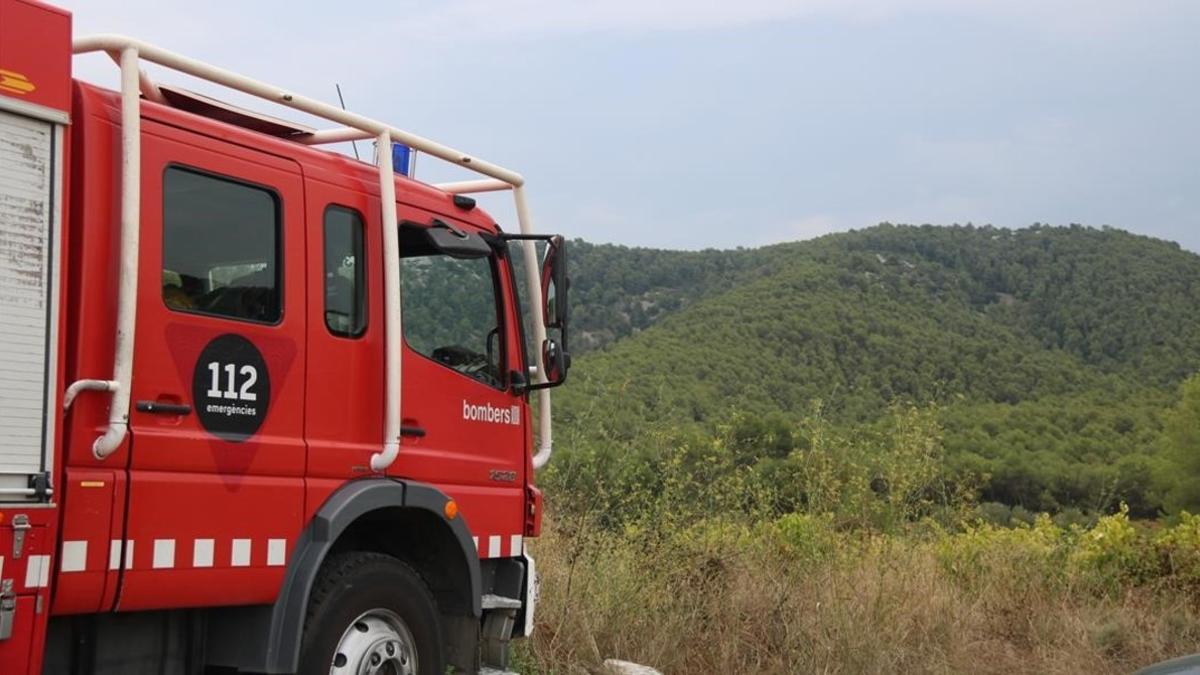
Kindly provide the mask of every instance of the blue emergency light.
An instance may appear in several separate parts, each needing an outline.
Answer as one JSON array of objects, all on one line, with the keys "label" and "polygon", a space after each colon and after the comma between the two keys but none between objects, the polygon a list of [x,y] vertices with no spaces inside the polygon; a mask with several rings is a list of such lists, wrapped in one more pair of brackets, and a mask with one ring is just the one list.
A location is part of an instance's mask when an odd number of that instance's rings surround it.
[{"label": "blue emergency light", "polygon": [[393,168],[394,172],[399,173],[405,176],[410,176],[411,162],[413,154],[412,148],[401,143],[392,142],[392,152]]}]

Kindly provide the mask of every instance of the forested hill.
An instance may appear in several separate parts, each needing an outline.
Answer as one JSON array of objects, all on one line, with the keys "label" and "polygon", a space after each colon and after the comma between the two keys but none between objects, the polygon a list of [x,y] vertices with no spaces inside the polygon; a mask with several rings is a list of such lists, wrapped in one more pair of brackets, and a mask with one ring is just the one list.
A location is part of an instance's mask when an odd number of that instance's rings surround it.
[{"label": "forested hill", "polygon": [[604,433],[629,440],[670,427],[712,429],[733,419],[796,420],[820,406],[821,414],[845,426],[870,424],[897,402],[940,405],[950,462],[985,477],[983,497],[1039,509],[1098,506],[1101,500],[1125,499],[1137,510],[1152,512],[1159,505],[1151,487],[1160,409],[1170,405],[1176,385],[1200,367],[1200,258],[1171,243],[1109,229],[1034,227],[1015,231],[985,227],[884,226],[755,250],[672,252],[575,243],[572,253],[573,330],[579,355],[557,409],[566,426],[586,427],[599,411],[612,423]]},{"label": "forested hill", "polygon": [[[1001,321],[1015,321],[1045,347],[1065,349],[1089,363],[1112,370],[1126,364],[1172,381],[1188,374],[1188,366],[1200,363],[1200,340],[1188,339],[1200,333],[1200,258],[1172,243],[1110,229],[1038,227],[1016,230],[983,227],[883,226],[805,241],[753,249],[676,251],[572,242],[572,300],[577,352],[590,351],[649,327],[658,320],[698,300],[809,262],[820,262],[836,274],[906,272],[909,279],[919,277],[933,295],[954,298]],[[1184,371],[1168,369],[1183,364]]]}]

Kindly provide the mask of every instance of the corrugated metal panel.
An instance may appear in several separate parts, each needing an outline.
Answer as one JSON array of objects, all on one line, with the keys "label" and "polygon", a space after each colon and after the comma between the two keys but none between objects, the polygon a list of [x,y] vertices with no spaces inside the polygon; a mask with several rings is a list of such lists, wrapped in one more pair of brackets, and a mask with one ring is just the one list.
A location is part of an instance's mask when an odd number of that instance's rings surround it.
[{"label": "corrugated metal panel", "polygon": [[41,471],[45,405],[47,307],[51,249],[50,228],[52,216],[53,128],[51,124],[0,111],[0,473],[32,474]]}]

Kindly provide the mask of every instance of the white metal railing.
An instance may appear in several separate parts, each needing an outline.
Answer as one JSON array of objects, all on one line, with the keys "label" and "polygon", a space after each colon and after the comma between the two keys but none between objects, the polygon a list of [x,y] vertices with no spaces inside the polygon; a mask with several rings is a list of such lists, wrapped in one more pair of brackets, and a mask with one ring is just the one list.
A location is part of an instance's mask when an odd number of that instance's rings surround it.
[{"label": "white metal railing", "polygon": [[[316,132],[300,141],[312,145],[375,137],[380,149],[377,161],[380,188],[385,264],[385,427],[382,448],[371,457],[371,469],[381,473],[393,463],[399,451],[401,424],[401,318],[399,254],[394,173],[390,149],[393,141],[488,177],[484,179],[435,186],[453,194],[506,190],[512,190],[521,234],[532,234],[532,222],[526,202],[523,176],[515,172],[387,124],[125,36],[108,34],[78,38],[73,42],[73,53],[106,52],[121,68],[122,170],[118,304],[113,378],[103,387],[78,386],[77,391],[102,389],[113,392],[107,431],[93,443],[93,454],[103,460],[120,446],[128,431],[136,303],[140,210],[140,93],[152,101],[163,102],[162,93],[140,66],[141,59],[345,126]],[[535,469],[545,465],[552,451],[549,390],[541,388],[538,393],[539,448],[532,461]],[[538,262],[534,242],[524,241],[526,284],[534,312],[543,306]],[[547,337],[543,320],[533,320],[535,345],[541,345]],[[537,384],[547,382],[540,348],[535,350]]]}]

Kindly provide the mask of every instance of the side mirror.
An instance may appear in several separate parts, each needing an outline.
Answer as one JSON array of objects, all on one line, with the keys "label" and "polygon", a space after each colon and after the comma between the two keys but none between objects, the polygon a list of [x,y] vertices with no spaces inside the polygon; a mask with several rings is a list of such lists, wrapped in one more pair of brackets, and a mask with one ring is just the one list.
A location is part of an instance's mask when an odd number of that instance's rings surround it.
[{"label": "side mirror", "polygon": [[562,330],[565,334],[568,317],[568,281],[566,271],[566,250],[562,236],[556,235],[549,239],[542,264],[541,277],[542,294],[544,303],[543,310],[544,325],[548,328],[556,328]]},{"label": "side mirror", "polygon": [[542,344],[542,360],[545,365],[547,383],[553,385],[561,384],[565,380],[570,361],[569,356],[557,343],[553,338],[547,338]]},{"label": "side mirror", "polygon": [[[545,382],[522,383],[521,391],[531,391],[558,386],[564,382],[571,363],[568,346],[569,303],[568,299],[569,283],[567,268],[565,239],[561,235],[503,234],[505,242],[520,242],[526,245],[523,251],[510,255],[510,261],[521,267],[527,262],[538,263],[531,253],[533,243],[544,242],[540,265],[532,279],[526,277],[530,282],[539,284],[542,298],[541,307],[533,306],[525,318],[528,322],[537,322],[539,318],[549,334],[541,345],[529,345],[529,349],[539,349],[545,377]],[[527,335],[531,335],[529,323],[525,323]]]},{"label": "side mirror", "polygon": [[547,385],[555,387],[564,381],[570,365],[570,358],[567,345],[569,305],[568,300],[569,280],[567,276],[565,242],[561,234],[549,238],[542,263],[541,282],[543,301],[543,317],[545,328],[558,331],[558,340],[549,336],[542,345],[542,362],[545,366]]}]

